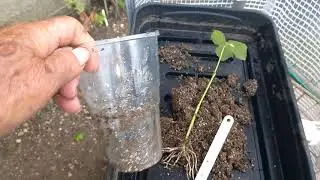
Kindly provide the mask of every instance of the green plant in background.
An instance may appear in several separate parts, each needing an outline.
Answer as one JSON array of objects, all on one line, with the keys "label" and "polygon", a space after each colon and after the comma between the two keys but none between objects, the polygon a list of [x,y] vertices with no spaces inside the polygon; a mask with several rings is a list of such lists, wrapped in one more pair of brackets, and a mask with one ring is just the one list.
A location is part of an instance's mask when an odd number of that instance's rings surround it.
[{"label": "green plant in background", "polygon": [[103,0],[104,4],[105,12],[106,10],[106,14],[109,18],[110,13],[107,11],[109,11],[109,7],[112,7],[113,9],[113,13],[116,19],[119,20],[121,13],[122,10],[125,10],[125,0]]},{"label": "green plant in background", "polygon": [[106,14],[104,10],[101,10],[101,12],[97,12],[94,17],[94,24],[98,26],[104,25],[102,24],[108,25]]},{"label": "green plant in background", "polygon": [[73,140],[77,142],[83,141],[85,139],[86,135],[84,132],[78,132],[73,136]]},{"label": "green plant in background", "polygon": [[117,5],[119,9],[125,9],[125,0],[117,0]]},{"label": "green plant in background", "polygon": [[246,60],[247,54],[247,45],[241,42],[232,40],[226,40],[224,33],[218,30],[214,30],[211,34],[211,39],[213,43],[216,47],[214,48],[216,53],[219,58],[211,77],[211,78],[196,108],[192,118],[189,125],[184,141],[180,147],[173,147],[164,148],[164,152],[170,154],[162,161],[167,165],[175,166],[180,158],[185,158],[186,162],[187,162],[186,166],[186,170],[189,177],[194,177],[194,173],[197,168],[197,159],[196,154],[193,150],[191,143],[189,141],[189,137],[193,128],[199,111],[202,103],[212,83],[216,76],[217,71],[221,62],[225,61],[230,58],[235,58],[241,60]]},{"label": "green plant in background", "polygon": [[85,4],[80,0],[65,0],[65,3],[68,8],[71,9],[75,10],[77,13],[78,14],[79,14],[85,11]]}]

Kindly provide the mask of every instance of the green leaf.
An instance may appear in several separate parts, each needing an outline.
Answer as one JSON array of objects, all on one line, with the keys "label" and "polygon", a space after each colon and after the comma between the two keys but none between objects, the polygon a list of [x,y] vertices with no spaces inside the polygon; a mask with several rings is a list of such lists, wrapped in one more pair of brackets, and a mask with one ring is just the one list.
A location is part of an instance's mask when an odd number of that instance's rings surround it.
[{"label": "green leaf", "polygon": [[211,35],[211,39],[214,44],[217,45],[223,45],[226,41],[224,33],[218,30],[214,30]]},{"label": "green leaf", "polygon": [[238,59],[242,60],[246,60],[247,56],[247,45],[241,42],[232,40],[230,40],[226,43],[230,46],[233,47],[232,49],[234,56]]},{"label": "green leaf", "polygon": [[[218,57],[221,57],[221,61],[225,61],[230,58],[234,56],[233,52],[233,48],[231,46],[227,46],[229,45],[225,43],[226,44],[220,45],[215,49],[215,51]],[[223,49],[223,53],[222,51]]]},{"label": "green leaf", "polygon": [[98,12],[100,13],[96,13],[94,19],[94,23],[99,26],[103,25],[105,22],[105,14],[102,12]]},{"label": "green leaf", "polygon": [[79,142],[84,140],[86,136],[87,135],[83,132],[77,132],[73,137],[74,141]]},{"label": "green leaf", "polygon": [[125,0],[118,0],[117,2],[118,8],[123,9],[125,9]]}]

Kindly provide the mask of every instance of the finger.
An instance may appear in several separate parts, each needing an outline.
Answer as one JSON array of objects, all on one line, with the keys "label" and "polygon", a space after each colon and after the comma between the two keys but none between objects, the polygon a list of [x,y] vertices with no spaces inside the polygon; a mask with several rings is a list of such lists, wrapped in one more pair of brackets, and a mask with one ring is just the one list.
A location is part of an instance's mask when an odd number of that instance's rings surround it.
[{"label": "finger", "polygon": [[70,113],[76,113],[80,111],[81,109],[81,105],[79,99],[76,97],[72,99],[67,99],[60,95],[57,95],[55,98],[55,100],[58,106],[64,111]]},{"label": "finger", "polygon": [[80,76],[77,77],[61,87],[59,91],[59,94],[64,97],[68,99],[71,99],[77,96],[77,87],[79,83],[79,80]]},{"label": "finger", "polygon": [[45,59],[44,64],[44,68],[45,70],[42,76],[42,80],[47,82],[47,86],[42,88],[51,93],[56,93],[60,88],[80,75],[84,65],[88,60],[89,56],[89,52],[84,48],[77,48],[72,50],[71,48],[61,48],[53,52],[49,57]]},{"label": "finger", "polygon": [[[93,72],[98,70],[99,58],[98,53],[95,42],[94,40],[84,28],[82,24],[74,18],[66,16],[62,17],[58,17],[51,20],[52,24],[51,23],[52,28],[48,28],[49,32],[49,34],[53,34],[53,39],[58,39],[58,45],[55,46],[55,48],[65,46],[71,46],[76,48],[78,47],[82,47],[86,48],[89,52],[90,53],[90,57],[85,68],[85,70],[89,72]],[[59,33],[56,32],[61,32]]]},{"label": "finger", "polygon": [[84,68],[85,71],[90,72],[97,72],[99,68],[99,58],[98,51],[95,45],[96,44],[92,45],[92,42],[89,43],[86,43],[79,46],[81,47],[85,47],[83,48],[89,49],[91,50],[90,57],[89,61],[86,64]]},{"label": "finger", "polygon": [[31,38],[37,40],[34,41],[36,52],[39,56],[44,58],[54,52],[57,48],[62,47],[69,46],[75,48],[79,47],[83,47],[87,49],[90,53],[90,57],[88,61],[88,66],[85,67],[85,70],[90,71],[96,71],[98,68],[98,54],[95,43],[94,39],[85,30],[82,24],[74,18],[67,16],[63,16],[61,17],[57,17],[50,19],[42,21],[30,23],[26,26],[25,30],[32,31],[27,34],[31,34]]}]

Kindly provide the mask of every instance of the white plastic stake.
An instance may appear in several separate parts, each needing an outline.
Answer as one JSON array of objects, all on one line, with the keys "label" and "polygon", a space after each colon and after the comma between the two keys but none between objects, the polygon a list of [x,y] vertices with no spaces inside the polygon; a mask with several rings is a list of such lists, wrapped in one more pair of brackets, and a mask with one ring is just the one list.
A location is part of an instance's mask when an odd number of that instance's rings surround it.
[{"label": "white plastic stake", "polygon": [[196,180],[207,180],[208,177],[218,156],[225,141],[229,133],[234,122],[234,120],[232,116],[228,115],[226,116],[225,116],[213,140],[202,164],[199,170],[195,179]]}]

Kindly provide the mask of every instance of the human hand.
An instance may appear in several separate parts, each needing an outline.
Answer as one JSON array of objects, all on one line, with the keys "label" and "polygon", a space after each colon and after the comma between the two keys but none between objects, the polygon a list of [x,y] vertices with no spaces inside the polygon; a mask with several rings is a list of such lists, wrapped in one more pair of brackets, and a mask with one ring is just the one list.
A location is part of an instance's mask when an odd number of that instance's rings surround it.
[{"label": "human hand", "polygon": [[79,22],[73,18],[67,16],[54,18],[47,20],[35,22],[18,24],[8,27],[0,28],[0,135],[4,134],[32,116],[37,111],[42,107],[54,96],[56,102],[65,112],[76,112],[80,111],[81,107],[77,94],[77,88],[79,81],[79,76],[81,71],[94,72],[98,70],[98,56],[93,38],[87,33]]}]

